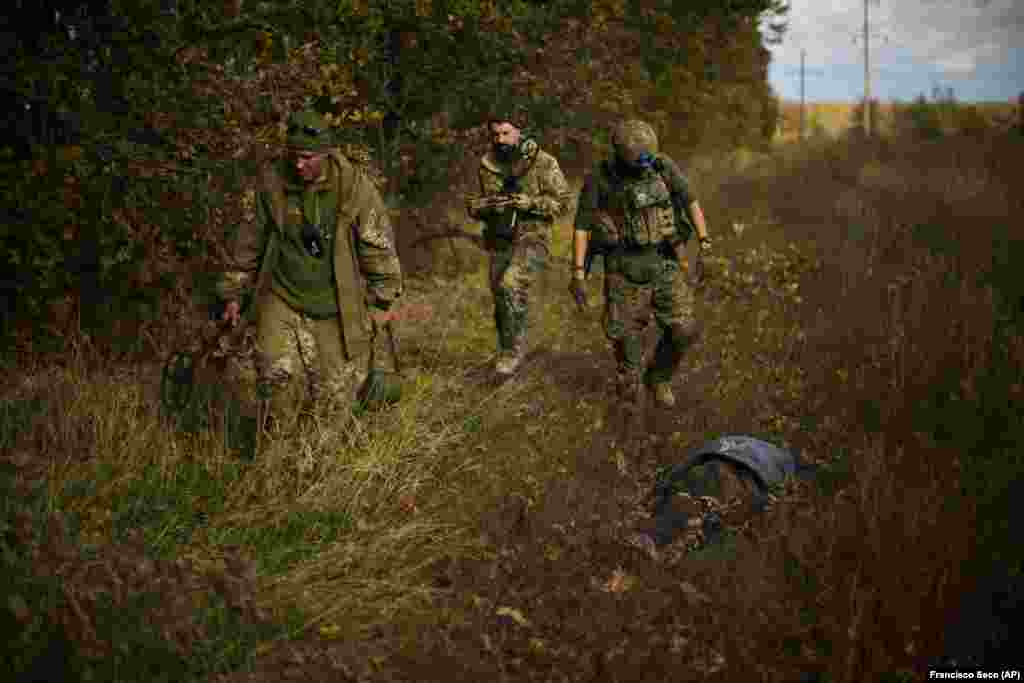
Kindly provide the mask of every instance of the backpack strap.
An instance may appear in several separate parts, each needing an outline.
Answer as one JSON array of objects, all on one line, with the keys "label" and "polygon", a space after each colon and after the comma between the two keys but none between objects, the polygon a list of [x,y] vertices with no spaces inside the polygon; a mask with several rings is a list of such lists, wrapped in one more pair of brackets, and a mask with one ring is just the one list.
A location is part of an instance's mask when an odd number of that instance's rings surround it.
[{"label": "backpack strap", "polygon": [[328,155],[338,174],[339,194],[337,200],[337,216],[334,259],[334,273],[339,311],[339,322],[345,359],[351,361],[364,351],[373,349],[373,341],[368,339],[365,285],[357,254],[358,245],[355,224],[360,212],[364,207],[362,202],[367,191],[366,183],[372,185],[369,176],[362,172],[355,163],[336,149],[331,149]]},{"label": "backpack strap", "polygon": [[689,242],[695,229],[689,217],[689,211],[688,207],[682,207],[677,204],[672,187],[663,158],[660,155],[655,158],[653,167],[667,186],[676,216],[676,221],[682,228],[680,232],[684,244]]}]

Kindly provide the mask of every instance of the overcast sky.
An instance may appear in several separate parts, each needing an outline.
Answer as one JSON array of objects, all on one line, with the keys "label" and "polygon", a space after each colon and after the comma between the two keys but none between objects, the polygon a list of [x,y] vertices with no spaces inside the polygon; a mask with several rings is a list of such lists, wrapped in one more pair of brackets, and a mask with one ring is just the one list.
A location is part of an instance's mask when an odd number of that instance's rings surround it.
[{"label": "overcast sky", "polygon": [[[958,101],[1013,100],[1024,90],[1024,0],[874,0],[868,9],[871,29],[872,94],[883,100],[899,99],[910,100],[922,93],[931,94],[933,86],[952,87]],[[775,92],[783,98],[797,100],[800,95],[800,49],[806,50],[805,94],[808,101],[853,101],[864,97],[864,70],[862,34],[864,11],[863,0],[790,0],[789,27],[780,46],[770,46],[773,56],[769,77]]]}]

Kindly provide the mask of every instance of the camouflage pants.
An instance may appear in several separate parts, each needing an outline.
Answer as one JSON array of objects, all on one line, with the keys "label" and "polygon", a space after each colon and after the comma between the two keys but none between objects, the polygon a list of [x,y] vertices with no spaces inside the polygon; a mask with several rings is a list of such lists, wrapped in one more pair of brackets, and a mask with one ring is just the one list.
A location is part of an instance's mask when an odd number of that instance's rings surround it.
[{"label": "camouflage pants", "polygon": [[[287,425],[294,419],[303,403],[325,400],[334,408],[345,409],[353,404],[355,391],[368,375],[368,360],[365,354],[346,362],[344,355],[338,318],[313,319],[293,309],[272,291],[267,291],[260,300],[256,344],[256,363],[259,395],[279,423]],[[375,368],[391,371],[390,358],[381,348],[383,335],[378,335],[372,343],[378,346],[374,355]]]},{"label": "camouflage pants", "polygon": [[498,244],[491,250],[490,273],[490,285],[494,300],[494,315],[498,338],[498,353],[521,353],[525,351],[526,336],[529,324],[529,304],[530,290],[545,267],[548,256],[548,248],[545,242],[538,240],[521,240],[514,242],[505,242]]},{"label": "camouflage pants", "polygon": [[643,380],[649,384],[670,382],[687,349],[695,340],[699,332],[695,311],[693,290],[676,262],[670,259],[661,259],[653,265],[650,281],[643,285],[629,280],[618,268],[605,274],[605,304],[604,321],[606,335],[613,345],[620,382],[640,382],[644,357],[643,337],[652,314],[659,328],[659,336],[653,359]]}]

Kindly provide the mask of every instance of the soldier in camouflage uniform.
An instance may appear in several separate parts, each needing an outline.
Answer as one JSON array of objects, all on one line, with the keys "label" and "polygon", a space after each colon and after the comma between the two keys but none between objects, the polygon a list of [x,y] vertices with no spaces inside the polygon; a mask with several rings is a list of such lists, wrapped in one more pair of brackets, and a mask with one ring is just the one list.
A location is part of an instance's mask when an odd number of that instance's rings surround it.
[{"label": "soldier in camouflage uniform", "polygon": [[[346,406],[351,403],[353,389],[368,376],[367,355],[384,337],[375,331],[392,317],[389,310],[404,288],[389,215],[379,193],[366,174],[331,146],[326,122],[315,111],[303,111],[288,118],[287,157],[263,170],[257,199],[255,223],[240,226],[232,254],[236,269],[224,274],[217,289],[225,304],[223,319],[238,322],[241,296],[255,284],[257,271],[266,268],[261,291],[255,292],[257,371],[262,406],[281,426],[293,420],[306,386],[310,387],[313,399],[324,394]],[[379,351],[371,356],[383,372],[390,356]],[[396,400],[398,385],[387,388]]]},{"label": "soldier in camouflage uniform", "polygon": [[498,354],[494,370],[500,377],[514,375],[526,353],[530,290],[548,260],[553,221],[568,212],[571,191],[555,158],[539,148],[536,142],[523,134],[521,119],[507,118],[494,117],[487,123],[493,147],[481,160],[479,168],[480,196],[467,200],[467,210],[470,217],[485,222],[484,241],[490,256],[490,284],[494,299],[494,314],[498,337]]},{"label": "soldier in camouflage uniform", "polygon": [[[587,248],[605,253],[605,331],[614,348],[617,364],[619,393],[623,400],[633,405],[638,398],[642,380],[653,388],[657,403],[667,408],[675,404],[671,380],[684,354],[699,336],[699,325],[695,315],[693,289],[680,269],[686,242],[696,228],[702,255],[711,247],[702,211],[685,176],[673,160],[658,152],[657,138],[651,125],[637,120],[626,120],[613,128],[614,158],[603,162],[586,178],[579,200],[574,232],[574,276],[569,289],[581,305],[585,305],[584,283]],[[645,378],[641,376],[644,353],[642,338],[652,312],[661,334]]]}]

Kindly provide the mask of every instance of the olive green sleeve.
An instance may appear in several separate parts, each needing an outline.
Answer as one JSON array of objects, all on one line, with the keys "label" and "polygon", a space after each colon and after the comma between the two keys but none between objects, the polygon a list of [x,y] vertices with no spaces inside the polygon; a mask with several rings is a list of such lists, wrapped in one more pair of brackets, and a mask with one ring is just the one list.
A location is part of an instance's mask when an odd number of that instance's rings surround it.
[{"label": "olive green sleeve", "polygon": [[666,179],[673,201],[678,206],[688,208],[691,203],[696,200],[695,192],[689,180],[682,172],[677,164],[671,159],[667,157],[662,157],[663,169],[663,174]]},{"label": "olive green sleeve", "polygon": [[239,300],[255,282],[266,245],[267,230],[271,223],[270,212],[267,205],[269,199],[266,193],[259,191],[256,195],[255,218],[252,222],[238,224],[229,242],[228,253],[230,264],[230,269],[222,273],[215,287],[217,295],[225,301]]}]

